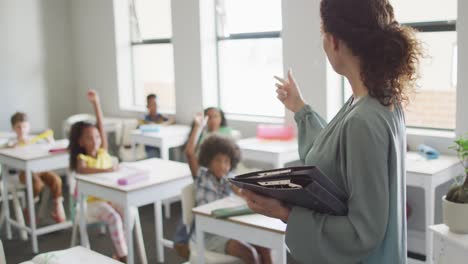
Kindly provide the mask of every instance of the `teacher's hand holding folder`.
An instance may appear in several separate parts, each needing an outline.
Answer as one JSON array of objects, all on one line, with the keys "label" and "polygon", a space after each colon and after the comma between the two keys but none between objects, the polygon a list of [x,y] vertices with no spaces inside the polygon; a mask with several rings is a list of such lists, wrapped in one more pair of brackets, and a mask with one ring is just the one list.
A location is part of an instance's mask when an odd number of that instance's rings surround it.
[{"label": "teacher's hand holding folder", "polygon": [[242,189],[242,194],[247,201],[250,208],[256,212],[285,221],[289,212],[289,206],[300,206],[321,213],[333,215],[347,215],[347,198],[345,193],[341,190],[325,175],[316,167],[311,166],[304,167],[295,167],[255,172],[237,176],[229,181]]}]

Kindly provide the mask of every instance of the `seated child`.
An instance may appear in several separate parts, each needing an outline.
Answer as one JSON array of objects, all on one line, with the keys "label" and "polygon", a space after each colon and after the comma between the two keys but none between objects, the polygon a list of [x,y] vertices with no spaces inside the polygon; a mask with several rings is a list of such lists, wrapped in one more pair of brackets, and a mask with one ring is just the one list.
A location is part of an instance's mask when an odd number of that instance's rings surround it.
[{"label": "seated child", "polygon": [[[93,106],[96,116],[96,125],[85,122],[77,122],[71,128],[69,149],[70,153],[70,169],[82,174],[89,174],[105,172],[110,172],[118,170],[118,165],[113,164],[112,158],[107,151],[108,144],[106,134],[103,127],[103,116],[100,105],[99,97],[95,91],[90,90],[87,95],[89,100]],[[96,197],[87,197],[87,214],[99,220],[107,223],[116,253],[115,258],[121,261],[126,262],[128,251],[124,233],[124,228],[122,219],[123,211],[121,207],[117,205]]]},{"label": "seated child", "polygon": [[[198,158],[196,157],[195,150],[196,133],[191,133],[186,151],[191,172],[194,178],[196,199],[196,207],[229,196],[233,190],[236,191],[235,187],[231,186],[227,179],[232,176],[232,171],[237,165],[240,159],[240,149],[233,141],[225,137],[213,135],[204,140],[201,146]],[[262,247],[250,245],[236,240],[223,237],[217,235],[205,234],[205,247],[207,250],[230,255],[235,256],[241,259],[246,263],[271,263],[271,259],[270,250]],[[201,118],[197,118],[196,122],[198,126],[203,122]],[[194,235],[192,231],[192,240]]]},{"label": "seated child", "polygon": [[[170,125],[176,122],[172,119],[168,118],[159,113],[158,114],[157,96],[154,94],[150,94],[146,97],[148,113],[145,115],[143,120],[140,120],[140,124],[153,124]],[[151,146],[145,146],[145,150],[148,158],[156,157],[160,157],[160,152],[159,148]]]},{"label": "seated child", "polygon": [[[58,223],[66,221],[66,217],[63,205],[62,186],[62,182],[60,176],[54,172],[50,171],[38,172],[32,173],[32,180],[34,199],[35,203],[39,201],[39,195],[43,190],[46,185],[49,188],[53,199],[53,211],[51,214],[52,218]],[[53,142],[53,130],[48,130],[41,134],[34,137],[29,135],[30,127],[26,113],[18,112],[11,117],[11,124],[16,136],[16,138],[8,143],[9,147],[23,146],[38,143],[44,140],[48,142]],[[25,172],[21,171],[19,175],[21,184],[26,184],[26,179]],[[25,216],[28,222],[29,220],[29,212],[25,208]]]}]

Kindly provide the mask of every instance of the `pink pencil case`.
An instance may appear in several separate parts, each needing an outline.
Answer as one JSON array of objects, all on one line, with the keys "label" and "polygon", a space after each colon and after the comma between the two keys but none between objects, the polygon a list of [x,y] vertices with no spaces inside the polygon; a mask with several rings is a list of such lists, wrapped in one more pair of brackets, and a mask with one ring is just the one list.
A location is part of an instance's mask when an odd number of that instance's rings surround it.
[{"label": "pink pencil case", "polygon": [[69,150],[65,147],[61,147],[63,148],[53,148],[49,149],[49,153],[57,153],[66,152]]},{"label": "pink pencil case", "polygon": [[257,128],[257,138],[261,139],[276,140],[289,140],[293,138],[294,138],[294,130],[292,126],[270,125],[258,125]]},{"label": "pink pencil case", "polygon": [[128,185],[143,181],[147,180],[149,179],[149,175],[148,172],[143,171],[132,174],[118,179],[117,182],[120,185]]}]

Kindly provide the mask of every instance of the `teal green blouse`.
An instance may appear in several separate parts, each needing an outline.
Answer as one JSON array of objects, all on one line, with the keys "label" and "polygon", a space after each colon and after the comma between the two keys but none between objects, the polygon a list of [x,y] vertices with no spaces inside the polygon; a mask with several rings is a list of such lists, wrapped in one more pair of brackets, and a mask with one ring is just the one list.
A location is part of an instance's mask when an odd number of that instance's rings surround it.
[{"label": "teal green blouse", "polygon": [[406,148],[404,114],[401,106],[397,106],[392,109],[384,106],[371,96],[365,96],[351,106],[351,98],[329,124],[307,105],[294,115],[298,126],[300,156],[306,165],[316,165],[343,190],[349,195],[348,205],[349,211],[348,216],[334,216],[321,214],[301,207],[293,207],[287,223],[286,243],[293,257],[303,263],[334,263],[338,264],[355,263],[396,264],[406,263],[405,168],[405,154]]}]

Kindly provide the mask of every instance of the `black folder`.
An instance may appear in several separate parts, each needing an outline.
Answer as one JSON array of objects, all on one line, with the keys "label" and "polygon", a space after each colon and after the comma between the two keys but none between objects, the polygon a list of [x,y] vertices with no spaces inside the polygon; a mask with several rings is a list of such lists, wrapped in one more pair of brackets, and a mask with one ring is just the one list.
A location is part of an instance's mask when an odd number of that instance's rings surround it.
[{"label": "black folder", "polygon": [[320,213],[340,216],[347,215],[348,210],[347,205],[347,194],[343,191],[315,166],[305,166],[303,167],[292,167],[279,169],[260,171],[245,174],[229,179],[231,183],[241,188],[249,190],[262,195],[278,199],[289,205],[293,205],[307,208]]}]

